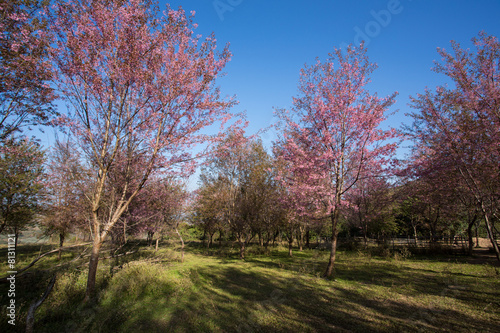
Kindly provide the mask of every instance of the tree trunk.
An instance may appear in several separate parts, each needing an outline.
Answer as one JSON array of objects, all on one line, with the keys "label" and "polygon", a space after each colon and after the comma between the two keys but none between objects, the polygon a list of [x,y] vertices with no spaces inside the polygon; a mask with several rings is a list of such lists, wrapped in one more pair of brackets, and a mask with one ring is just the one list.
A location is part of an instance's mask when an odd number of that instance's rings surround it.
[{"label": "tree trunk", "polygon": [[17,253],[17,249],[19,234],[17,227],[14,228],[15,238],[15,244],[14,246],[16,250],[16,254]]},{"label": "tree trunk", "polygon": [[475,229],[476,243],[476,247],[480,247],[479,243],[478,232],[478,225],[477,223]]},{"label": "tree trunk", "polygon": [[293,251],[292,253],[293,245],[293,233],[290,232],[290,234],[288,238],[288,244],[289,256],[292,257],[293,257]]},{"label": "tree trunk", "polygon": [[243,240],[241,236],[238,237],[240,248],[240,259],[243,260],[245,259],[245,240]]},{"label": "tree trunk", "polygon": [[178,230],[178,229],[176,226],[175,231],[179,237],[179,238],[181,242],[181,261],[183,264],[184,260],[184,244],[185,246],[182,236]]},{"label": "tree trunk", "polygon": [[124,220],[123,229],[123,244],[126,244],[127,242],[126,228],[127,222],[126,224],[126,219]]},{"label": "tree trunk", "polygon": [[439,220],[440,216],[440,210],[438,207],[437,211],[436,216],[432,223],[430,223],[431,240],[431,244],[434,244],[434,246],[437,242],[437,224]]},{"label": "tree trunk", "polygon": [[219,229],[219,245],[220,249],[222,247],[222,243],[223,233],[221,229]]},{"label": "tree trunk", "polygon": [[159,236],[156,240],[155,248],[155,252],[159,251],[158,250],[159,240]]},{"label": "tree trunk", "polygon": [[208,254],[211,242],[210,238],[209,240],[208,238],[206,241],[206,248],[207,254]]},{"label": "tree trunk", "polygon": [[339,219],[339,215],[338,206],[334,208],[334,209],[330,216],[331,216],[332,226],[331,249],[329,261],[327,268],[324,274],[324,277],[329,278],[334,277],[334,266],[336,257],[337,235],[338,235],[337,230],[337,224]]},{"label": "tree trunk", "polygon": [[475,224],[476,220],[476,216],[472,219],[473,220],[469,222],[467,230],[468,242],[468,254],[472,256],[474,244],[473,239],[473,233],[472,229]]},{"label": "tree trunk", "polygon": [[148,246],[151,247],[152,245],[152,244],[154,233],[153,231],[148,231],[147,239],[148,243]]},{"label": "tree trunk", "polygon": [[62,250],[61,249],[63,246],[65,237],[64,233],[59,233],[59,245],[58,258],[59,262],[61,260],[61,256]]},{"label": "tree trunk", "polygon": [[299,228],[299,251],[303,251],[304,235],[304,226],[300,225]]},{"label": "tree trunk", "polygon": [[359,214],[359,218],[363,233],[364,248],[367,249],[368,245],[368,241],[367,228],[368,228],[366,218],[365,220],[362,216],[362,213],[358,205]]},{"label": "tree trunk", "polygon": [[84,302],[87,303],[94,297],[96,280],[97,270],[99,258],[100,249],[102,245],[102,239],[99,234],[96,233],[94,239],[90,258],[89,263],[89,269],[87,283],[87,287]]},{"label": "tree trunk", "polygon": [[273,237],[273,248],[275,246],[276,238],[277,238],[279,234],[279,230],[277,231],[276,232]]},{"label": "tree trunk", "polygon": [[413,225],[414,236],[415,240],[415,246],[418,247],[417,231],[416,225]]},{"label": "tree trunk", "polygon": [[309,227],[307,227],[306,232],[306,245],[307,249],[308,249],[312,248],[310,246],[310,232]]},{"label": "tree trunk", "polygon": [[498,261],[500,261],[500,253],[499,248],[494,237],[489,219],[488,215],[484,207],[484,205],[481,201],[481,206],[483,213],[487,230],[489,238],[493,247],[496,256]]}]

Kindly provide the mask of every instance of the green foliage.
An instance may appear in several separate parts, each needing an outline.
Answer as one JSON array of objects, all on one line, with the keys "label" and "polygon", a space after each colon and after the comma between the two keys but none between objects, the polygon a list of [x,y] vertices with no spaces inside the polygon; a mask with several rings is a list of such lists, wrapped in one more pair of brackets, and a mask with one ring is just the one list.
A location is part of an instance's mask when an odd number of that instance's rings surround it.
[{"label": "green foliage", "polygon": [[282,206],[279,188],[274,178],[272,159],[265,150],[260,140],[246,138],[240,133],[232,133],[225,141],[218,146],[206,167],[202,171],[200,178],[201,182],[193,208],[192,221],[202,229],[210,245],[210,240],[217,231],[224,234],[232,233],[236,236],[241,248],[241,258],[244,259],[245,245],[257,234],[261,242],[268,244],[279,228],[284,229],[283,224],[286,215]]},{"label": "green foliage", "polygon": [[181,223],[178,228],[185,242],[195,241],[200,240],[203,236],[203,230],[201,229],[196,225],[185,223]]},{"label": "green foliage", "polygon": [[42,187],[43,173],[44,153],[40,148],[36,142],[25,140],[12,138],[2,143],[0,147],[0,232],[7,230],[10,232],[16,233],[26,226],[31,221],[39,210],[39,201]]}]

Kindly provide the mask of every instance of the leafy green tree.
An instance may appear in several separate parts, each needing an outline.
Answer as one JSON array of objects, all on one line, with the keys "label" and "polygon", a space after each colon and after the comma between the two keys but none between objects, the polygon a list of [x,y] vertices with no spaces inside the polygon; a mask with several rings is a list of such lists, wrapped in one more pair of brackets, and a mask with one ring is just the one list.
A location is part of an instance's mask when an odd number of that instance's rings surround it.
[{"label": "leafy green tree", "polygon": [[33,220],[40,207],[40,197],[43,186],[43,173],[44,153],[36,142],[25,139],[18,139],[10,138],[0,146],[0,232],[7,230],[17,235],[27,224]]},{"label": "leafy green tree", "polygon": [[211,238],[215,231],[228,229],[236,236],[240,249],[240,258],[244,259],[247,244],[258,234],[260,242],[264,246],[264,238],[267,233],[266,246],[269,242],[276,220],[278,207],[278,196],[276,192],[276,183],[272,174],[272,162],[271,158],[264,148],[260,140],[246,138],[240,133],[234,132],[218,148],[202,172],[201,179],[201,186],[198,192],[195,208],[195,219]]},{"label": "leafy green tree", "polygon": [[225,203],[222,197],[223,193],[221,190],[222,183],[217,181],[209,181],[206,178],[196,193],[196,197],[192,209],[192,220],[203,232],[204,238],[206,239],[207,251],[212,243],[214,234],[218,231],[219,233],[219,240],[221,240],[224,233],[228,230],[227,226],[224,222],[224,205]]},{"label": "leafy green tree", "polygon": [[[41,221],[46,230],[46,234],[57,234],[59,237],[59,244],[62,248],[69,232],[79,229],[87,229],[90,216],[90,208],[86,195],[88,191],[87,185],[87,181],[89,177],[88,172],[80,162],[78,151],[75,146],[69,140],[65,142],[57,140],[50,154],[50,160],[47,167],[47,176],[45,192],[46,194],[44,202],[44,215]],[[58,253],[60,258],[61,252]]]},{"label": "leafy green tree", "polygon": [[393,192],[389,183],[383,178],[370,177],[361,180],[356,184],[351,192],[346,196],[349,203],[346,214],[347,222],[353,227],[360,229],[364,238],[365,247],[367,246],[368,236],[385,236],[393,234],[397,228],[394,220],[393,211],[394,205]]},{"label": "leafy green tree", "polygon": [[229,135],[225,141],[220,143],[213,155],[209,160],[201,175],[202,187],[214,187],[218,193],[218,198],[222,206],[223,218],[224,222],[236,236],[240,247],[240,258],[244,260],[245,254],[245,247],[252,237],[251,229],[247,219],[241,217],[241,193],[247,160],[249,153],[249,140],[245,138],[241,132],[234,132]]}]

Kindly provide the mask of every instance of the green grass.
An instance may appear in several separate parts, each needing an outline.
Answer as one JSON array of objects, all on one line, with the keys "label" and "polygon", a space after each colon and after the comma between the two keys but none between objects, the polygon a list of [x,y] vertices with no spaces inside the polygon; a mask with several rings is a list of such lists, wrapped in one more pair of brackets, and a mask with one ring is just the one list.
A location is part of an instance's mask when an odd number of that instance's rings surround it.
[{"label": "green grass", "polygon": [[[290,259],[285,248],[272,249],[266,256],[256,248],[251,248],[246,261],[237,260],[237,248],[213,249],[209,256],[202,247],[187,247],[184,263],[180,263],[178,249],[163,247],[156,255],[151,249],[140,247],[140,251],[131,255],[100,262],[98,280],[99,296],[95,304],[82,305],[86,279],[86,267],[83,262],[73,264],[72,268],[59,268],[57,284],[48,299],[37,311],[35,327],[36,332],[423,332],[431,331],[448,332],[500,332],[500,289],[499,268],[488,264],[469,264],[457,257],[412,257],[404,260],[399,256],[379,257],[360,252],[339,252],[335,280],[326,280],[320,277],[328,256],[326,252],[310,250],[295,253]],[[25,311],[31,302],[42,294],[51,273],[42,271],[58,263],[55,256],[44,260],[30,276],[18,279],[16,300],[20,305],[16,329],[7,325],[3,316],[0,328],[2,332],[23,332]],[[21,249],[20,259],[27,262],[38,253],[39,248]],[[6,304],[7,285],[0,285],[0,299],[2,305]],[[65,260],[69,260],[76,254],[76,250],[65,255]],[[1,312],[7,313],[4,305]]]}]

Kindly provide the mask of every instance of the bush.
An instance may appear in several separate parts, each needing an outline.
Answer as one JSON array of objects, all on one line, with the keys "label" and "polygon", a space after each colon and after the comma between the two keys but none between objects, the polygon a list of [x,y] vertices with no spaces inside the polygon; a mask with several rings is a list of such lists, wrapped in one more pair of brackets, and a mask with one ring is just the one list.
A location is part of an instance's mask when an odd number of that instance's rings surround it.
[{"label": "bush", "polygon": [[369,249],[369,253],[374,256],[378,256],[384,258],[388,258],[392,256],[392,252],[390,248],[385,244],[382,244],[376,247],[370,248]]},{"label": "bush", "polygon": [[395,251],[394,256],[394,260],[398,261],[403,260],[403,261],[411,257],[412,255],[412,253],[408,247],[404,247]]},{"label": "bush", "polygon": [[348,238],[347,240],[340,242],[338,248],[347,251],[357,251],[362,248],[361,242],[359,239],[355,238]]}]

